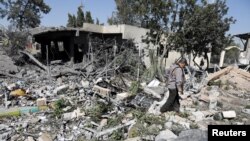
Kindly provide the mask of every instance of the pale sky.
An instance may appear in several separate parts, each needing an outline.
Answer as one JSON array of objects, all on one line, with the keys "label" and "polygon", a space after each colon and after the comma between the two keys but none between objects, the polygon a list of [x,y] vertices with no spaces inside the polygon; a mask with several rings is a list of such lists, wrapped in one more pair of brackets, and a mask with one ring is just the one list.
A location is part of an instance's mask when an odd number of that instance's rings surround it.
[{"label": "pale sky", "polygon": [[[51,12],[47,15],[43,15],[42,21],[41,25],[46,26],[66,26],[68,17],[68,13],[75,14],[76,14],[77,10],[77,7],[80,6],[81,2],[83,3],[84,7],[84,11],[91,11],[92,17],[95,21],[97,17],[98,18],[100,22],[106,24],[107,20],[107,18],[111,16],[113,11],[115,10],[115,4],[114,0],[45,0],[46,3],[52,8]],[[233,17],[237,20],[235,24],[231,25],[231,27],[229,33],[234,35],[235,34],[250,32],[250,0],[226,0],[227,4],[229,8],[228,15]],[[9,25],[8,24],[5,20],[1,19],[1,24],[5,25]]]}]

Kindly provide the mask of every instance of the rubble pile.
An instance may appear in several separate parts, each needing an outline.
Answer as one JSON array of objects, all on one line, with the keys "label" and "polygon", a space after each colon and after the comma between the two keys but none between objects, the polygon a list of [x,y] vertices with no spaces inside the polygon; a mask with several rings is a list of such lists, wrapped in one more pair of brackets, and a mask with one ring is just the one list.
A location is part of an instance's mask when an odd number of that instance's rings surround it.
[{"label": "rubble pile", "polygon": [[[206,79],[207,84],[203,85],[197,93],[187,90],[184,95],[185,97],[181,102],[181,113],[169,112],[161,114],[158,110],[168,97],[168,91],[165,84],[156,79],[149,82],[136,82],[130,74],[123,70],[116,69],[116,74],[113,70],[108,74],[100,68],[96,68],[91,71],[86,71],[81,64],[76,64],[64,63],[60,62],[51,62],[50,70],[48,66],[38,67],[33,64],[27,64],[21,67],[17,67],[18,72],[13,76],[21,76],[19,77],[13,77],[8,75],[0,74],[0,140],[50,141],[55,140],[63,141],[76,140],[124,140],[129,141],[152,140],[167,140],[180,141],[185,139],[192,140],[207,140],[207,124],[249,124],[250,120],[249,89],[246,89],[250,79],[249,73],[233,67],[229,69],[221,70],[226,72],[217,72],[209,75]],[[103,66],[108,70],[110,67],[106,68],[108,64]]]}]

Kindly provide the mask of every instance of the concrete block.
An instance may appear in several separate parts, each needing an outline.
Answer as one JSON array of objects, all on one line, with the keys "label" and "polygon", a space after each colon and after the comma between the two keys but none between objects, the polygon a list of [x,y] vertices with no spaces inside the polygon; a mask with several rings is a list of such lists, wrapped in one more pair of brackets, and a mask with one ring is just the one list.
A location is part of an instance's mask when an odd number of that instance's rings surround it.
[{"label": "concrete block", "polygon": [[37,106],[46,106],[47,105],[47,101],[46,98],[38,98],[36,101]]},{"label": "concrete block", "polygon": [[234,111],[224,111],[222,112],[223,118],[229,119],[228,118],[230,119],[231,118],[236,118],[236,112]]}]

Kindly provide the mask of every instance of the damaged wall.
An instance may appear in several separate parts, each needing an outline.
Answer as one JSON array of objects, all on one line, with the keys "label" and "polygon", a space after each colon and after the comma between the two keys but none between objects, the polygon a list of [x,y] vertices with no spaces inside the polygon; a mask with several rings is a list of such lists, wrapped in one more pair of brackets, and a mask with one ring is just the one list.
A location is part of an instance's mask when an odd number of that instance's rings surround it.
[{"label": "damaged wall", "polygon": [[121,34],[115,34],[117,33],[109,34],[104,34],[92,32],[83,31],[82,29],[68,29],[70,28],[64,29],[65,28],[61,29],[51,29],[40,32],[33,35],[35,39],[35,41],[41,44],[41,58],[44,62],[46,59],[46,46],[48,47],[49,59],[52,60],[59,60],[75,62],[82,62],[83,58],[87,58],[89,57],[85,55],[90,55],[89,52],[90,40],[95,38],[99,38],[105,40],[111,38],[109,39],[114,39],[119,44],[121,44],[122,40],[121,38]]}]

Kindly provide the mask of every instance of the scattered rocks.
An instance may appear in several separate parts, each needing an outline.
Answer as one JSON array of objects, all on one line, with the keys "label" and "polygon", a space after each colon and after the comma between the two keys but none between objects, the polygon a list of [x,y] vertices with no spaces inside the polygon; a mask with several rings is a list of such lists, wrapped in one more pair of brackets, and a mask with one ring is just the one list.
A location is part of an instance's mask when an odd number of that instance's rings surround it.
[{"label": "scattered rocks", "polygon": [[156,136],[155,141],[169,141],[177,138],[177,136],[171,131],[167,129],[162,131]]},{"label": "scattered rocks", "polygon": [[[119,140],[134,141],[149,140],[166,141],[207,140],[206,134],[207,126],[212,123],[217,124],[238,124],[236,125],[248,124],[249,120],[249,116],[244,116],[250,114],[249,109],[242,110],[243,106],[234,103],[235,107],[219,106],[223,95],[229,96],[220,87],[214,86],[209,87],[209,91],[205,86],[201,92],[195,87],[197,94],[187,91],[185,99],[181,99],[181,113],[170,112],[162,113],[159,110],[169,97],[169,93],[159,80],[152,80],[149,84],[142,82],[136,95],[131,95],[128,89],[131,85],[132,81],[126,78],[118,78],[125,80],[121,83],[113,82],[113,79],[96,77],[89,74],[87,79],[85,75],[80,75],[83,71],[75,76],[68,72],[57,75],[49,81],[47,72],[32,68],[22,68],[21,74],[26,80],[19,80],[15,78],[0,80],[0,86],[5,89],[0,89],[0,117],[10,111],[11,115],[7,118],[1,118],[0,131],[0,140],[6,140],[10,139],[14,140],[39,141],[64,140],[92,140],[96,138],[100,140]],[[57,66],[52,66],[52,70],[55,72],[63,69]],[[4,109],[5,97],[9,109]],[[199,128],[203,130],[190,130],[190,129]],[[19,90],[14,94],[9,92]],[[245,92],[240,92],[242,98]],[[24,131],[20,134],[17,130]],[[235,102],[232,100],[226,103]],[[236,111],[238,115],[236,119]],[[234,98],[239,95],[234,95]],[[19,111],[14,108],[15,106]]]},{"label": "scattered rocks", "polygon": [[171,129],[171,128],[173,124],[172,122],[166,122],[164,125],[165,128],[167,129]]},{"label": "scattered rocks", "polygon": [[222,120],[223,118],[223,116],[221,112],[217,112],[219,113],[214,114],[213,119],[216,120]]},{"label": "scattered rocks", "polygon": [[250,115],[250,109],[242,109],[242,112]]}]

